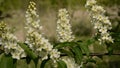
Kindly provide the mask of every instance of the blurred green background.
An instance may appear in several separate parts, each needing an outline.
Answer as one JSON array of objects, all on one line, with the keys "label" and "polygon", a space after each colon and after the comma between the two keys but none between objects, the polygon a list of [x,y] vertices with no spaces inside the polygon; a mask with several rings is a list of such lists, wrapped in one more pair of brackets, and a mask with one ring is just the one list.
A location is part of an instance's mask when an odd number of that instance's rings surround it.
[{"label": "blurred green background", "polygon": [[[71,17],[71,22],[70,22],[72,26],[73,34],[78,38],[82,40],[84,40],[88,38],[92,37],[95,31],[93,28],[91,23],[90,22],[89,14],[86,10],[84,6],[86,1],[87,0],[0,0],[0,21],[5,21],[11,28],[11,26],[15,28],[16,31],[15,34],[18,38],[19,40],[24,41],[25,39],[25,35],[26,31],[24,30],[25,22],[25,14],[27,7],[29,3],[29,1],[34,1],[37,5],[37,12],[40,16],[40,20],[41,20],[40,24],[43,26],[43,30],[42,31],[45,37],[49,39],[51,43],[56,41],[56,25],[57,15],[58,9],[63,8],[67,8]],[[120,22],[120,0],[97,0],[99,5],[102,5],[106,11],[106,15],[109,16],[111,21],[113,25],[113,28],[117,26]],[[98,61],[97,64],[94,64],[90,63],[86,64],[86,67],[89,68],[120,68],[120,56],[116,55],[112,56],[103,56],[103,58],[102,59],[95,56],[92,58],[94,58]],[[98,43],[95,44],[90,46],[91,52],[96,53],[106,53],[107,51],[105,46],[98,45]],[[32,63],[28,66],[27,67],[24,61],[25,60],[22,60],[18,62],[18,68],[34,68],[34,66],[32,62],[30,62]],[[119,48],[114,52],[120,53],[120,49]],[[120,31],[120,28],[117,29]]]}]

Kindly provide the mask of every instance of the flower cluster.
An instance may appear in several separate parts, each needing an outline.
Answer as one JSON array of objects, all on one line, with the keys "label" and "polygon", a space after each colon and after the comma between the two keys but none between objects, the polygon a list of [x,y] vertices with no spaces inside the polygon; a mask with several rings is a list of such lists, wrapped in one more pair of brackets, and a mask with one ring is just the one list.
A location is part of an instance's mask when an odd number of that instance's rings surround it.
[{"label": "flower cluster", "polygon": [[[70,19],[69,21],[70,18],[67,10],[65,9],[60,9],[58,14],[57,27],[57,31],[56,29],[57,33],[58,41],[61,42],[69,42],[73,41],[75,37],[73,36],[75,35],[72,35],[71,25],[70,24]],[[67,56],[65,57],[60,58],[66,63],[68,68],[80,68],[83,66],[81,65],[76,64],[74,59],[70,57]]]},{"label": "flower cluster", "polygon": [[27,11],[26,12],[26,21],[27,19],[26,27],[25,27],[27,31],[27,35],[26,42],[29,46],[36,54],[42,58],[42,60],[49,58],[48,57],[49,54],[50,56],[50,58],[54,60],[55,59],[59,58],[60,56],[60,52],[57,51],[57,49],[53,49],[53,45],[49,43],[49,41],[43,37],[39,30],[41,30],[42,26],[39,25],[40,20],[39,19],[39,15],[37,15],[36,10],[36,6],[35,8],[36,4],[34,2],[30,2],[30,6],[29,4]]},{"label": "flower cluster", "polygon": [[3,25],[6,23],[2,22],[0,24],[0,31],[1,29],[0,34],[1,40],[1,44],[3,47],[6,54],[11,54],[14,59],[18,59],[19,60],[21,58],[26,57],[26,55],[24,51],[24,50],[16,43],[20,41],[18,40],[17,40],[16,36],[15,36],[11,33],[9,28],[7,27],[5,26],[7,25]]},{"label": "flower cluster", "polygon": [[67,10],[65,9],[60,9],[59,11],[57,23],[57,31],[56,29],[57,33],[58,37],[57,35],[58,39],[58,41],[63,42],[69,42],[73,40],[74,39],[74,35],[73,37],[71,27],[70,22],[69,18],[70,20],[70,18]]},{"label": "flower cluster", "polygon": [[99,43],[106,42],[112,42],[113,44],[113,40],[111,36],[110,35],[109,30],[112,29],[111,23],[108,17],[106,16],[105,15],[105,11],[103,7],[98,5],[97,5],[95,0],[87,0],[86,5],[85,5],[88,9],[89,12],[90,10],[90,14],[92,21],[93,25],[94,23],[94,28],[96,29],[98,33],[96,34],[100,35],[100,38],[98,40],[101,42]]},{"label": "flower cluster", "polygon": [[69,57],[65,56],[67,57],[62,57],[62,60],[67,64],[67,68],[82,68],[83,64],[81,61],[81,65],[76,64],[74,58]]}]

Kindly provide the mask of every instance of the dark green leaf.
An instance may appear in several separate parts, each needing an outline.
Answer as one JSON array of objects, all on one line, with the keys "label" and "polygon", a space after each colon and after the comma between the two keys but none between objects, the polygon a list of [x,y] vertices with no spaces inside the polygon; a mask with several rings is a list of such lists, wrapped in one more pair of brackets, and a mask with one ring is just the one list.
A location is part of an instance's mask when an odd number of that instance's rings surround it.
[{"label": "dark green leaf", "polygon": [[47,60],[43,60],[40,66],[40,68],[45,68],[46,63],[51,59],[45,59]]},{"label": "dark green leaf", "polygon": [[72,50],[75,55],[74,55],[76,62],[80,64],[83,56],[82,53],[82,51],[79,47],[78,45],[77,47],[73,47]]},{"label": "dark green leaf", "polygon": [[12,68],[16,68],[17,66],[17,59],[13,59],[13,60],[14,67]]},{"label": "dark green leaf", "polygon": [[63,43],[58,43],[55,48],[59,49],[63,47],[72,46],[73,46],[77,43],[73,42],[65,42]]},{"label": "dark green leaf", "polygon": [[40,59],[37,58],[33,60],[35,65],[35,68],[37,68],[38,60]]},{"label": "dark green leaf", "polygon": [[90,62],[95,63],[97,62],[93,59],[88,59],[87,62]]},{"label": "dark green leaf", "polygon": [[74,57],[74,54],[70,51],[63,49],[58,50],[62,53],[72,57]]},{"label": "dark green leaf", "polygon": [[31,61],[31,58],[30,57],[26,57],[26,61],[28,65]]},{"label": "dark green leaf", "polygon": [[82,43],[78,43],[80,42],[77,43],[81,46],[79,47],[83,50],[81,51],[84,51],[88,57],[90,53],[89,46],[90,45],[96,41],[93,39],[88,39],[88,40]]},{"label": "dark green leaf", "polygon": [[57,60],[58,66],[58,68],[67,68],[67,66],[65,62],[61,60],[59,60],[58,62]]},{"label": "dark green leaf", "polygon": [[25,51],[28,56],[32,59],[36,59],[37,57],[37,55],[33,52],[29,49],[31,48],[27,48],[29,47],[25,44],[23,43],[18,43]]},{"label": "dark green leaf", "polygon": [[0,68],[16,68],[14,66],[12,57],[9,55],[2,54],[0,60]]},{"label": "dark green leaf", "polygon": [[113,52],[113,48],[114,47],[110,46],[109,45],[108,50],[109,55],[111,55]]},{"label": "dark green leaf", "polygon": [[86,41],[87,45],[90,45],[96,41],[93,39],[89,39]]},{"label": "dark green leaf", "polygon": [[83,43],[83,44],[80,45],[80,48],[83,49],[81,50],[85,52],[87,56],[88,56],[90,52],[88,46],[87,45]]}]

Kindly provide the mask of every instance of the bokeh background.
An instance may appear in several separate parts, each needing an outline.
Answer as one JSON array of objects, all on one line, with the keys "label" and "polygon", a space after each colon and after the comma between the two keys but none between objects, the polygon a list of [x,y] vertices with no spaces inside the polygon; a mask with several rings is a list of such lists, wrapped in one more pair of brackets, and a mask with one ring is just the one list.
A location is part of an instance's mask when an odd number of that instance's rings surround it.
[{"label": "bokeh background", "polygon": [[[66,8],[68,10],[71,17],[71,22],[70,22],[72,26],[73,34],[79,39],[84,40],[93,36],[95,31],[91,22],[90,21],[89,13],[87,11],[84,5],[85,5],[86,0],[0,0],[0,21],[3,21],[9,25],[7,26],[13,27],[11,28],[15,29],[15,34],[18,38],[19,40],[24,41],[25,39],[25,34],[26,32],[24,28],[26,22],[25,18],[25,14],[27,7],[29,3],[29,1],[34,1],[37,5],[37,12],[40,16],[40,23],[43,27],[42,32],[45,37],[49,39],[51,43],[56,42],[56,25],[58,9],[62,8]],[[109,16],[111,21],[113,25],[113,28],[120,24],[120,0],[97,0],[99,5],[103,6],[106,11],[106,15]],[[120,57],[119,55],[115,55],[113,56],[103,56],[103,58],[102,59],[98,57],[94,56],[93,59],[94,57],[97,61],[97,65],[92,63],[85,64],[87,65],[87,68],[97,68],[98,65],[98,68],[120,68]],[[105,46],[98,45],[98,43],[95,44],[90,47],[92,53],[106,53],[107,51]],[[27,66],[25,64],[24,60],[18,62],[18,68],[27,68]],[[33,65],[32,61],[29,67],[30,68],[34,68],[34,63]],[[120,53],[119,49],[115,52]],[[118,31],[120,31],[120,28],[118,28]]]}]

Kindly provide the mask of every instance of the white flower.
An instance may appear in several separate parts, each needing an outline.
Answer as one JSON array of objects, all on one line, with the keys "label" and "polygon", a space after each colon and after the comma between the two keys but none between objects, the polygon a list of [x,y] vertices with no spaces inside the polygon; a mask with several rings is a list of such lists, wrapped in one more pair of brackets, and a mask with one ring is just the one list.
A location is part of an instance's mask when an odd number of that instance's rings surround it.
[{"label": "white flower", "polygon": [[109,34],[110,33],[105,33],[103,34],[102,35],[102,40],[108,40],[113,43],[113,39],[112,38]]},{"label": "white flower", "polygon": [[48,56],[47,55],[43,57],[42,60],[48,59]]},{"label": "white flower", "polygon": [[61,56],[59,54],[61,53],[57,51],[59,50],[56,49],[53,49],[50,53],[50,58],[59,58]]},{"label": "white flower", "polygon": [[19,53],[14,52],[12,53],[11,53],[13,58],[18,59],[19,61],[20,57],[20,53],[18,52]]},{"label": "white flower", "polygon": [[[16,36],[15,36],[10,32],[10,28],[6,27],[3,28],[7,31],[1,30],[5,32],[0,34],[2,39],[1,38],[2,45],[4,48],[5,53],[7,54],[11,54],[12,56],[12,58],[20,60],[19,59],[27,56],[26,55],[26,54],[22,48],[17,44],[19,41]],[[24,55],[25,56],[22,55],[23,53]],[[0,24],[1,25],[1,22]],[[1,26],[0,27],[1,29]]]},{"label": "white flower", "polygon": [[91,11],[94,13],[104,13],[105,11],[103,8],[103,7],[96,5],[94,6],[92,6]]},{"label": "white flower", "polygon": [[7,45],[3,47],[5,48],[10,49],[16,49],[17,47],[16,48],[17,44],[18,43],[13,43],[9,42],[4,44]]},{"label": "white flower", "polygon": [[[22,48],[17,44],[18,40],[17,39],[14,35],[10,34],[9,33],[8,31],[5,35],[4,33],[3,41],[4,39],[3,43],[4,49],[5,47],[5,52],[6,54],[10,53],[12,56],[12,58],[20,60],[19,59],[27,56],[26,55],[26,54]],[[25,56],[22,55],[23,53],[24,55]]]},{"label": "white flower", "polygon": [[50,53],[50,58],[53,59],[54,63],[56,62],[56,59],[60,57],[60,51],[59,53],[57,49],[53,49]]},{"label": "white flower", "polygon": [[[60,55],[56,55],[60,52],[57,51],[56,50],[58,49],[56,49],[54,50],[53,47],[54,46],[50,43],[49,43],[48,39],[44,38],[41,33],[40,31],[42,27],[39,23],[40,23],[39,16],[38,14],[37,16],[35,4],[34,2],[30,2],[30,6],[29,4],[28,9],[26,12],[26,27],[25,27],[27,31],[27,35],[26,42],[32,50],[34,52],[39,56],[43,59],[41,60],[47,59],[49,54],[52,55],[51,59],[57,58],[56,59],[56,60],[60,57],[56,57],[61,55],[59,54]],[[54,51],[56,51],[55,53],[56,54],[50,54]],[[42,52],[45,52],[43,55]]]},{"label": "white flower", "polygon": [[39,15],[37,15],[36,10],[36,6],[35,8],[36,4],[34,2],[30,2],[30,6],[29,4],[28,8],[26,12],[26,15],[25,15],[27,23],[25,24],[28,25],[30,27],[32,27],[36,29],[41,29],[43,27],[39,26],[40,19],[39,21]]},{"label": "white flower", "polygon": [[96,1],[94,0],[87,0],[86,5],[84,6],[88,7],[86,6],[91,6],[96,4]]},{"label": "white flower", "polygon": [[57,30],[57,35],[58,41],[63,42],[69,42],[73,40],[74,38],[74,36],[72,34],[71,26],[69,22],[70,20],[69,19],[69,15],[67,10],[65,9],[60,9],[58,15],[57,25],[57,29],[56,32]]},{"label": "white flower", "polygon": [[104,17],[103,22],[104,23],[110,26],[111,26],[111,23],[109,19],[107,18],[109,17]]},{"label": "white flower", "polygon": [[97,22],[98,23],[94,23],[94,28],[96,29],[100,29],[102,25],[101,23]]},{"label": "white flower", "polygon": [[102,34],[102,40],[108,40],[109,36],[109,33],[106,33]]},{"label": "white flower", "polygon": [[67,57],[62,57],[62,60],[67,64],[67,68],[82,68],[83,62],[81,62],[81,65],[76,64],[74,58],[69,57],[65,56]]},{"label": "white flower", "polygon": [[26,53],[24,52],[22,52],[21,55],[21,57],[26,57]]},{"label": "white flower", "polygon": [[107,27],[101,27],[99,30],[99,32],[103,33],[101,34],[107,33]]},{"label": "white flower", "polygon": [[88,12],[89,10],[91,14],[90,13],[91,17],[92,21],[91,21],[94,25],[94,27],[97,31],[98,33],[96,34],[100,34],[100,38],[98,39],[100,42],[101,43],[107,41],[108,42],[112,42],[113,44],[113,40],[109,33],[109,30],[112,28],[111,23],[107,16],[104,15],[105,11],[102,6],[97,5],[95,0],[87,0],[86,5],[84,5],[88,8]]},{"label": "white flower", "polygon": [[109,35],[108,40],[113,43],[115,42],[113,40],[115,39],[112,39],[111,35],[110,37]]}]

